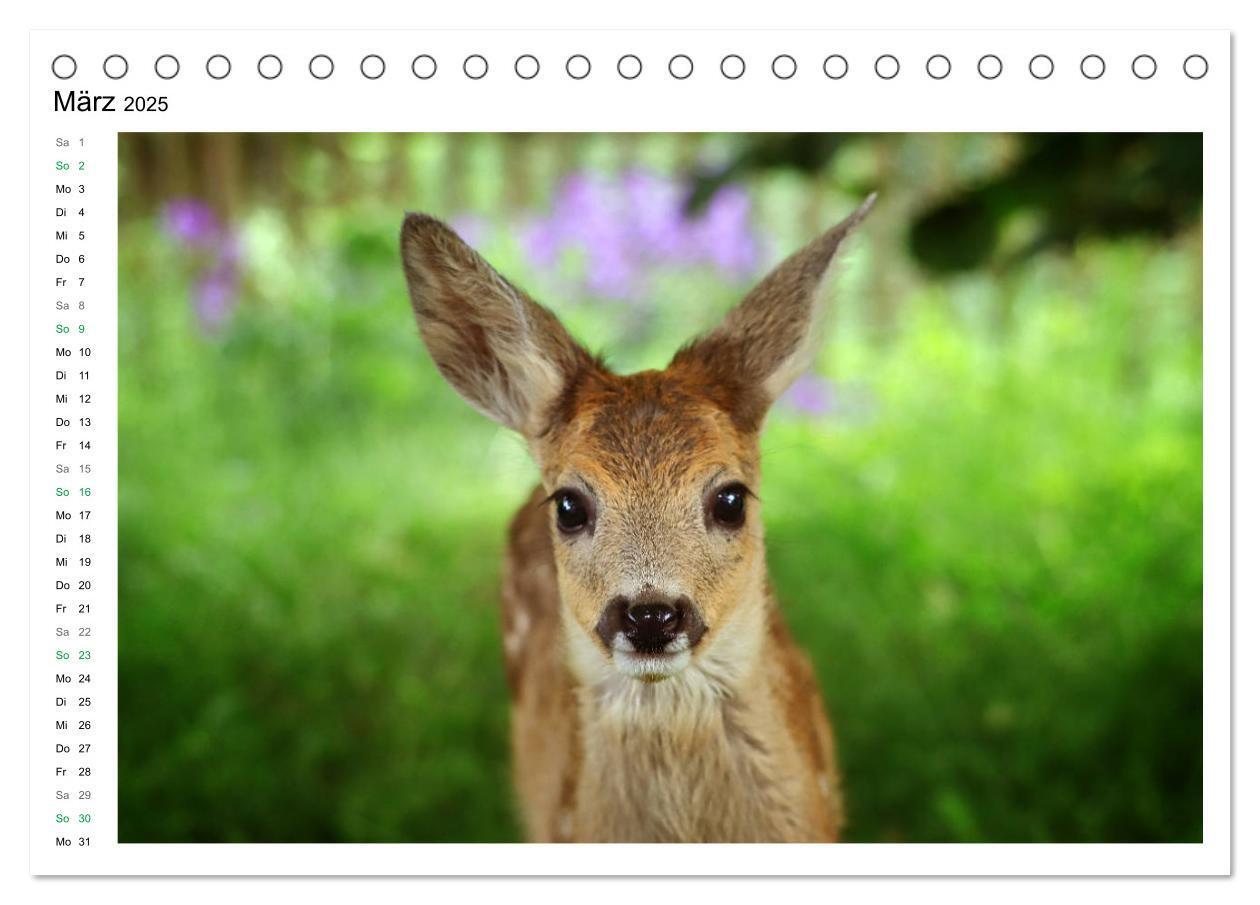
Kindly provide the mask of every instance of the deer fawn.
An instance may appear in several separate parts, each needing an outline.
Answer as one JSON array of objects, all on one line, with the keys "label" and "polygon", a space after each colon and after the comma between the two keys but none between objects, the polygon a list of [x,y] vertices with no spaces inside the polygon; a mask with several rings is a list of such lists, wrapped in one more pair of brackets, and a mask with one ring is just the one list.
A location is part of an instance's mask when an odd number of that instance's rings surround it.
[{"label": "deer fawn", "polygon": [[401,230],[402,261],[421,335],[442,376],[480,412],[523,435],[543,480],[512,521],[503,585],[502,626],[512,709],[514,776],[530,841],[835,841],[843,818],[831,732],[810,664],[789,635],[767,577],[759,503],[759,431],[770,404],[805,371],[824,333],[825,285],[842,243],[871,207],[873,195],[855,213],[779,265],[711,333],[681,348],[665,370],[617,376],[570,337],[555,316],[508,282],[443,223],[425,215],[408,214]]}]

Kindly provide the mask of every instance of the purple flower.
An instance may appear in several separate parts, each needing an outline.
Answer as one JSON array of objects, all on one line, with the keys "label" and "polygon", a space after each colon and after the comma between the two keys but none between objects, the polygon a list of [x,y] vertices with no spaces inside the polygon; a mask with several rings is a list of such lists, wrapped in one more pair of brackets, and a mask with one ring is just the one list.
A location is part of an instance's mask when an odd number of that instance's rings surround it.
[{"label": "purple flower", "polygon": [[727,185],[717,192],[710,202],[701,221],[697,224],[698,240],[707,251],[711,262],[720,270],[737,277],[746,278],[756,274],[761,264],[760,244],[749,227],[751,216],[751,200],[745,192],[732,185]]},{"label": "purple flower", "polygon": [[194,284],[191,301],[194,312],[204,332],[213,332],[222,327],[235,308],[239,285],[239,265],[241,250],[236,239],[207,203],[194,197],[170,200],[163,208],[161,220],[165,232],[173,239],[198,253],[196,257],[200,265]]},{"label": "purple flower", "polygon": [[824,416],[835,412],[837,408],[837,396],[835,384],[825,378],[812,374],[806,374],[797,380],[784,394],[784,401],[792,409],[801,414],[816,417]]},{"label": "purple flower", "polygon": [[221,328],[234,308],[237,297],[238,282],[237,275],[231,266],[214,268],[199,278],[194,289],[194,309],[204,330],[208,332]]},{"label": "purple flower", "polygon": [[559,187],[549,213],[526,222],[520,235],[527,258],[539,269],[554,270],[565,250],[576,250],[584,260],[583,288],[599,297],[634,301],[646,295],[654,272],[667,268],[709,266],[728,279],[741,281],[754,273],[760,262],[761,243],[751,227],[751,204],[744,190],[731,186],[722,190],[700,216],[688,217],[685,210],[686,190],[682,183],[642,169],[631,169],[614,180],[580,172],[569,175]]},{"label": "purple flower", "polygon": [[627,208],[626,222],[633,238],[644,251],[667,258],[693,257],[694,250],[687,232],[687,221],[683,215],[685,200],[680,186],[641,170],[631,170],[622,175],[622,186]]},{"label": "purple flower", "polygon": [[183,198],[169,201],[163,209],[162,218],[163,225],[169,236],[185,244],[196,247],[213,246],[222,237],[222,225],[210,205],[201,200],[193,198]]},{"label": "purple flower", "polygon": [[559,237],[547,221],[541,218],[531,218],[524,223],[520,229],[520,239],[528,260],[538,269],[550,269],[555,265],[560,249]]}]

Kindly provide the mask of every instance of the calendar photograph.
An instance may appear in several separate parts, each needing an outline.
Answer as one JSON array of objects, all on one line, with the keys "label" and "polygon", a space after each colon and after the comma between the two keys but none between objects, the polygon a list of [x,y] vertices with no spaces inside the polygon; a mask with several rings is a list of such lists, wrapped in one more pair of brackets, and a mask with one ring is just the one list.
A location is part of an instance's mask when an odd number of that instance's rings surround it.
[{"label": "calendar photograph", "polygon": [[118,842],[125,843],[728,842],[984,843],[1193,843],[1204,842],[1204,144],[1199,132],[308,133],[131,131],[117,137],[118,439]]}]

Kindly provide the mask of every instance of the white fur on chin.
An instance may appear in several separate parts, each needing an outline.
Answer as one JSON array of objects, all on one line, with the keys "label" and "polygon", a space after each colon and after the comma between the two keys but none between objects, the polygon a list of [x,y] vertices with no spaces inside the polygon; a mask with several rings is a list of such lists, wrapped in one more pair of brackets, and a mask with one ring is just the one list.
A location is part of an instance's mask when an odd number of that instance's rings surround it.
[{"label": "white fur on chin", "polygon": [[613,663],[618,672],[628,677],[651,682],[662,680],[678,674],[691,662],[690,640],[684,635],[677,636],[659,653],[652,654],[638,652],[624,634],[619,632],[611,643]]},{"label": "white fur on chin", "polygon": [[628,653],[617,650],[613,651],[612,658],[616,669],[624,676],[646,681],[657,681],[677,675],[690,663],[691,653],[688,648],[678,652],[654,654]]}]

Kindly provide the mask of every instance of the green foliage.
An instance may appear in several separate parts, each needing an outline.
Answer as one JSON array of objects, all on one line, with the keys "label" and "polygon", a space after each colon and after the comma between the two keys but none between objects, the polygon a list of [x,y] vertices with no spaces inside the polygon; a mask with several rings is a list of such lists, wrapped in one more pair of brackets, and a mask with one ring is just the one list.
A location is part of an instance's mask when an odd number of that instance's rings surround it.
[{"label": "green foliage", "polygon": [[[1201,839],[1201,378],[1197,246],[1101,241],[1006,272],[923,285],[907,277],[891,329],[869,330],[866,310],[849,305],[818,369],[838,383],[839,411],[822,417],[776,408],[764,437],[764,501],[771,572],[794,632],[812,656],[836,730],[849,810],[848,838],[860,841],[1188,841]],[[499,653],[497,586],[505,524],[535,479],[520,443],[471,411],[442,382],[417,341],[395,254],[396,217],[347,207],[311,215],[302,238],[265,208],[241,222],[247,270],[237,311],[219,331],[204,332],[188,301],[197,263],[142,216],[122,228],[120,415],[120,838],[125,841],[507,841],[519,838],[508,771],[507,697]],[[694,273],[669,284],[621,361],[654,364],[691,328],[671,287],[717,311],[733,294]],[[610,331],[597,310],[571,303],[561,313],[589,341]],[[858,298],[880,278],[862,246],[841,289]],[[514,250],[499,236],[488,254],[510,262]],[[529,283],[519,260],[503,269]]]},{"label": "green foliage", "polygon": [[[930,299],[912,299],[906,330],[891,347],[872,350],[856,340],[833,347],[833,359],[864,380],[879,407],[860,428],[779,421],[767,434],[764,493],[770,562],[792,625],[811,650],[834,717],[846,770],[852,839],[935,841],[1187,841],[1201,838],[1201,408],[1195,311],[1167,300],[1169,286],[1185,293],[1191,273],[1178,258],[1125,247],[1082,251],[1077,265],[1098,276],[1098,294],[1078,300],[1057,297],[1063,268],[1028,275],[1009,333],[995,340],[966,334]],[[1152,371],[1142,375],[1127,361],[1138,354]]]}]

